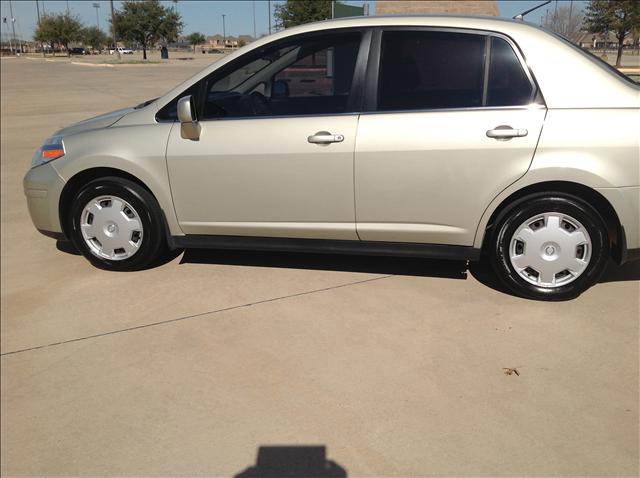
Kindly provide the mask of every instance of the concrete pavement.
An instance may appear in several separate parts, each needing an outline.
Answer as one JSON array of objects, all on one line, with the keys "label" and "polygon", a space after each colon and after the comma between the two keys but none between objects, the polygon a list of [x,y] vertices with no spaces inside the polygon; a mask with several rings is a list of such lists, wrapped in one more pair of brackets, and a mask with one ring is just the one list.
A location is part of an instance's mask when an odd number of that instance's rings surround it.
[{"label": "concrete pavement", "polygon": [[[259,447],[288,446],[292,466],[300,445],[325,446],[326,456],[350,477],[455,475],[638,476],[638,356],[640,297],[638,266],[610,269],[605,281],[573,301],[558,304],[527,301],[508,295],[464,273],[464,264],[382,258],[190,251],[155,269],[133,273],[108,273],[91,267],[82,257],[57,249],[54,241],[37,234],[30,222],[20,184],[34,150],[49,133],[66,124],[158,96],[200,69],[203,62],[99,68],[21,59],[2,60],[1,187],[1,471],[3,476],[119,475],[162,476],[188,475],[235,476],[264,465],[256,463]],[[505,375],[504,368],[516,368],[520,374]]]}]

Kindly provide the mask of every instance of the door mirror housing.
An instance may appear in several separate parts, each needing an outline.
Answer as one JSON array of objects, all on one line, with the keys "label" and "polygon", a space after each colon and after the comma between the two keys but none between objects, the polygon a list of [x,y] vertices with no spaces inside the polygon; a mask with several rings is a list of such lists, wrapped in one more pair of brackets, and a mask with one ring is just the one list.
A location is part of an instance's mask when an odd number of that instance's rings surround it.
[{"label": "door mirror housing", "polygon": [[197,120],[195,104],[192,94],[179,99],[177,105],[177,115],[181,125],[181,137],[185,139],[196,141],[200,139],[201,126]]}]

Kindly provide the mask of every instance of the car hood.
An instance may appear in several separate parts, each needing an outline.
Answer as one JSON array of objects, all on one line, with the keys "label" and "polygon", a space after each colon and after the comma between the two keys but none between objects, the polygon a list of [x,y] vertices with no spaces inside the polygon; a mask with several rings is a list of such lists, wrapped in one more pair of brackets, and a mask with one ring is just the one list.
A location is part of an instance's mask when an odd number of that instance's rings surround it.
[{"label": "car hood", "polygon": [[135,107],[130,107],[107,113],[91,118],[84,120],[61,129],[54,134],[56,135],[67,136],[86,131],[100,129],[108,127],[112,125],[130,112],[134,111]]}]

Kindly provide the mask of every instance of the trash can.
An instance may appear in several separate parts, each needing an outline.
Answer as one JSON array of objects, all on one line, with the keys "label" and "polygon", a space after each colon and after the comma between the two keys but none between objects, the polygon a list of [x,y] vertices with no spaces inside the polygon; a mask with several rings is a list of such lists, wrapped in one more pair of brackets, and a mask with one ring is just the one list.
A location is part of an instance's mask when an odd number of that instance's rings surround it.
[{"label": "trash can", "polygon": [[164,45],[161,49],[160,54],[161,52],[161,59],[167,59],[169,58],[168,51],[167,47],[165,46]]}]

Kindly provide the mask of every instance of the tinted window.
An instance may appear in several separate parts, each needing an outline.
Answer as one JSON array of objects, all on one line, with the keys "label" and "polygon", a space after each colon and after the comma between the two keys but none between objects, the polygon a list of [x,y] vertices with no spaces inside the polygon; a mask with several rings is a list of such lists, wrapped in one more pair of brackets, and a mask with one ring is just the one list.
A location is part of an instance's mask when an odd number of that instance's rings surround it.
[{"label": "tinted window", "polygon": [[550,30],[542,29],[547,33],[562,41],[565,45],[570,47],[581,54],[600,67],[613,74],[618,78],[637,88],[638,82],[623,73],[619,70],[602,59],[590,51],[580,46],[575,44],[563,36]]},{"label": "tinted window", "polygon": [[494,37],[491,40],[491,47],[487,106],[499,106],[522,105],[530,103],[533,90],[532,86],[523,69],[515,53],[509,44],[502,39]]},{"label": "tinted window", "polygon": [[404,110],[470,107],[482,106],[485,37],[481,35],[441,32],[392,31],[383,33],[379,85],[378,110]]},{"label": "tinted window", "polygon": [[267,50],[255,55],[225,74],[212,77],[207,84],[204,112],[204,118],[220,118],[288,115],[311,115],[341,113],[347,111],[350,90],[360,42],[360,33],[313,38]]},{"label": "tinted window", "polygon": [[282,70],[275,75],[274,80],[287,83],[290,97],[323,96],[349,95],[358,49],[358,42],[348,42],[314,52],[303,57],[290,66]]}]

